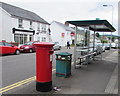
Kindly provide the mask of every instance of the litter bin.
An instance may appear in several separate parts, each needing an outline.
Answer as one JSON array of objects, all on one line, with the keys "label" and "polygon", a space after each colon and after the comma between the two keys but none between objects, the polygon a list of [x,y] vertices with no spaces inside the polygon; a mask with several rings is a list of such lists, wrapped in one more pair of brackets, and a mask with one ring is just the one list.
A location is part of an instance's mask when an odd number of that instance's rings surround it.
[{"label": "litter bin", "polygon": [[67,52],[62,52],[57,54],[56,55],[56,76],[63,77],[69,77],[71,74],[71,64],[72,58],[72,54],[71,54]]}]

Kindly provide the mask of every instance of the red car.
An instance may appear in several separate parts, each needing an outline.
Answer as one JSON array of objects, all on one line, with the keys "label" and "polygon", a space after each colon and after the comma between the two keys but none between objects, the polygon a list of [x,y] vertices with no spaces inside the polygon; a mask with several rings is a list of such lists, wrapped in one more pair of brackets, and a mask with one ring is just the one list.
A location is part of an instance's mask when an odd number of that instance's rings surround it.
[{"label": "red car", "polygon": [[39,42],[37,41],[31,41],[26,43],[21,46],[20,47],[20,51],[23,52],[28,52],[33,53],[31,52],[36,51],[36,49],[34,45],[33,47],[33,43]]},{"label": "red car", "polygon": [[20,53],[20,48],[19,48],[16,46],[7,42],[3,41],[1,41],[0,44],[0,53],[1,55],[6,54],[13,54],[13,53],[17,55],[21,54]]}]

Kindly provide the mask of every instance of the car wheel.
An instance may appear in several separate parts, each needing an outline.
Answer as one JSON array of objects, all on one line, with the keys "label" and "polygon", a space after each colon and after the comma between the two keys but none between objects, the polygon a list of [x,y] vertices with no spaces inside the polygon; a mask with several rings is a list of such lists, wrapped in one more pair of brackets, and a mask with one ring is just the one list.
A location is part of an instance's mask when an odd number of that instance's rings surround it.
[{"label": "car wheel", "polygon": [[20,53],[20,50],[16,50],[15,53],[17,55],[21,54]]},{"label": "car wheel", "polygon": [[30,49],[29,52],[32,53],[33,51],[33,49]]}]

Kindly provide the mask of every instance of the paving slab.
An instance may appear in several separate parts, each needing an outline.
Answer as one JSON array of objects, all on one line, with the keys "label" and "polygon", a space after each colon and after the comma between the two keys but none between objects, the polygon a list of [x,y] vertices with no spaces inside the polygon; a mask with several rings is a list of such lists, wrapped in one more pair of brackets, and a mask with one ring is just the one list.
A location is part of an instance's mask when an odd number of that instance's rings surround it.
[{"label": "paving slab", "polygon": [[72,66],[72,75],[68,78],[60,77],[56,77],[56,75],[54,72],[53,77],[53,87],[56,86],[60,88],[62,90],[55,92],[56,91],[46,92],[40,92],[36,91],[35,86],[35,81],[31,82],[30,83],[26,85],[26,84],[22,86],[7,92],[4,94],[83,94],[100,93],[104,93],[104,91],[107,85],[113,71],[116,65],[116,63],[112,63],[107,61],[92,61],[94,62],[90,62],[92,63],[87,66],[89,67],[85,67],[78,69],[74,69]]},{"label": "paving slab", "polygon": [[[52,78],[53,82],[53,87],[57,87],[61,90],[57,91],[55,91],[53,90],[49,92],[40,92],[36,91],[35,87],[37,82],[33,81],[27,84],[21,86],[17,88],[11,90],[4,93],[5,95],[6,96],[8,94],[40,94],[40,96],[43,94],[45,95],[43,96],[50,96],[54,94],[108,94],[105,91],[108,84],[111,78],[111,77],[116,74],[113,74],[114,70],[115,71],[117,64],[117,62],[114,62],[103,59],[104,60],[99,60],[93,61],[86,67],[81,67],[83,68],[75,69],[72,65],[71,71],[72,75],[71,76],[67,78],[61,77],[57,77],[54,71]],[[117,90],[117,85],[115,85],[116,89],[115,89],[114,89],[113,93],[117,94],[116,90]],[[110,57],[113,55],[110,55],[106,57]],[[112,54],[115,55],[115,54],[116,53]]]}]

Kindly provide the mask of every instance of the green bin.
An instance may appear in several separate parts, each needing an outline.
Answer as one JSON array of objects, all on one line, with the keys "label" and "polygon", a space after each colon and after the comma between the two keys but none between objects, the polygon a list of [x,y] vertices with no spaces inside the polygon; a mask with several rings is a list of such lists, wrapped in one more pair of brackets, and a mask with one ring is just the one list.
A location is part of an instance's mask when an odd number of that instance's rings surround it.
[{"label": "green bin", "polygon": [[63,52],[56,54],[56,76],[63,77],[69,77],[71,74],[71,66],[72,54],[71,54],[67,52]]}]

